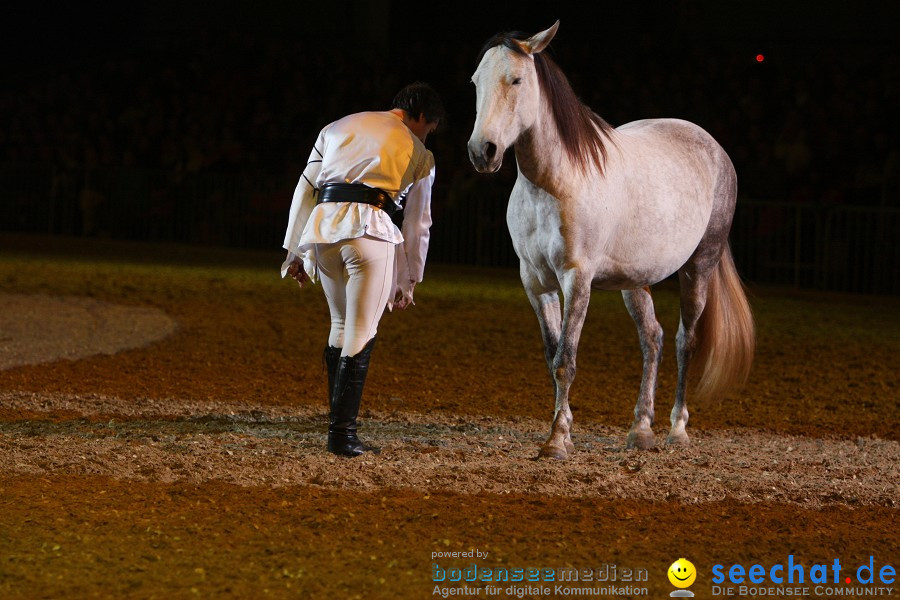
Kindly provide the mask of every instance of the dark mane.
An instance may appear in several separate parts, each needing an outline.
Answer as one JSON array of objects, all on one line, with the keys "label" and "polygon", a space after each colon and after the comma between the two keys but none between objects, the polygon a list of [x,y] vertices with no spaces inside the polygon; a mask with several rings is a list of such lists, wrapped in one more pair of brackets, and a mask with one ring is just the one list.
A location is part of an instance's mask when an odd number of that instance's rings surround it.
[{"label": "dark mane", "polygon": [[[592,164],[597,166],[602,172],[607,158],[607,151],[604,137],[608,139],[613,127],[579,100],[563,72],[545,51],[533,55],[540,88],[542,93],[548,102],[564,148],[567,154],[582,170],[586,170]],[[527,54],[520,44],[521,40],[527,39],[529,35],[519,32],[510,32],[496,35],[485,44],[479,56],[478,63],[489,49],[501,45],[523,55]]]}]

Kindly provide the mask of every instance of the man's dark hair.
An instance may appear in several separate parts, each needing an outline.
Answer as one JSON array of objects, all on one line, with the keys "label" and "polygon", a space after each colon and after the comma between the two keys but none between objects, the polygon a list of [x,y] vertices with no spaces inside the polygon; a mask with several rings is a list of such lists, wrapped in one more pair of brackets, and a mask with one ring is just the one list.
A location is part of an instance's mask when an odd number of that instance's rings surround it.
[{"label": "man's dark hair", "polygon": [[420,115],[424,114],[426,121],[430,123],[440,122],[446,115],[444,107],[440,97],[435,90],[425,83],[421,82],[416,82],[406,86],[398,92],[393,101],[391,108],[401,108],[414,119],[418,119]]}]

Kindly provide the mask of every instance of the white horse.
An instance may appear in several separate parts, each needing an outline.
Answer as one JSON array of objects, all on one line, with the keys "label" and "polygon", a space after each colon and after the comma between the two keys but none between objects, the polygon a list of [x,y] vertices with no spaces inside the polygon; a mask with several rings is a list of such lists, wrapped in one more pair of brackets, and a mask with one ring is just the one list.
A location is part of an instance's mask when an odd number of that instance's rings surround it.
[{"label": "white horse", "polygon": [[534,36],[499,34],[487,42],[472,80],[476,87],[476,122],[468,144],[469,158],[478,172],[497,172],[507,149],[513,146],[519,172],[508,203],[507,219],[525,290],[540,322],[546,360],[555,388],[555,413],[550,436],[540,450],[540,456],[564,459],[573,451],[569,390],[575,376],[577,348],[592,289],[621,290],[627,308],[637,326],[643,357],[642,381],[626,446],[646,449],[653,446],[654,400],[664,332],[656,317],[649,287],[677,272],[680,284],[680,321],[677,336],[678,381],[667,444],[688,444],[685,392],[691,360],[703,366],[695,394],[702,399],[722,396],[730,387],[747,379],[756,343],[752,315],[732,259],[728,239],[736,198],[736,176],[732,163],[720,145],[699,126],[670,118],[636,121],[614,129],[578,100],[562,71],[543,51],[557,31],[558,23]]}]

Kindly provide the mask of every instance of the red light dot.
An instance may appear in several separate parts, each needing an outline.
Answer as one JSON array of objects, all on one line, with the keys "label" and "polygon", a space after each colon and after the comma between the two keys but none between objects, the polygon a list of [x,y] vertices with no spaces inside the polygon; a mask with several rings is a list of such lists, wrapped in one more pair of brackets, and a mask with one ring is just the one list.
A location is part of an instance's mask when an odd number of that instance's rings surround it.
[{"label": "red light dot", "polygon": [[847,584],[851,583],[851,578],[849,577],[848,576],[845,580],[845,581]]},{"label": "red light dot", "polygon": [[760,63],[764,61],[765,59],[764,55],[762,54],[757,54],[755,58],[756,60],[756,62]]}]

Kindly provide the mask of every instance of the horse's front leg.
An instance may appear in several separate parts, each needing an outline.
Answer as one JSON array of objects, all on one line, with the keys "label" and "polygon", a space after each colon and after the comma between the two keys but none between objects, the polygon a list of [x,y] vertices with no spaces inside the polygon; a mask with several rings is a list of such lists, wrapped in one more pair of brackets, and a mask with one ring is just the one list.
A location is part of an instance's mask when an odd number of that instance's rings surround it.
[{"label": "horse's front leg", "polygon": [[566,273],[561,280],[564,298],[564,304],[561,329],[555,354],[550,367],[555,387],[555,413],[550,435],[539,453],[539,457],[566,459],[570,453],[574,451],[574,445],[571,439],[572,417],[568,398],[570,386],[574,380],[576,369],[576,353],[590,298],[589,278],[572,270]]},{"label": "horse's front leg", "polygon": [[[562,323],[559,297],[557,291],[541,293],[533,291],[526,286],[527,296],[538,318],[544,347],[544,357],[552,380],[553,376],[553,366],[559,343]],[[555,394],[556,382],[552,381]]]},{"label": "horse's front leg", "polygon": [[663,329],[656,318],[652,298],[648,287],[634,290],[623,290],[622,294],[627,308],[637,326],[643,358],[643,368],[642,381],[639,396],[634,409],[634,420],[627,435],[626,448],[651,449],[655,444],[653,432],[655,394],[657,389],[658,371],[662,357]]},{"label": "horse's front leg", "polygon": [[545,362],[549,371],[555,397],[556,391],[556,385],[553,379],[553,364],[556,356],[562,325],[561,309],[558,290],[546,291],[537,277],[523,266],[520,271],[522,281],[529,301],[538,319],[543,342]]}]

